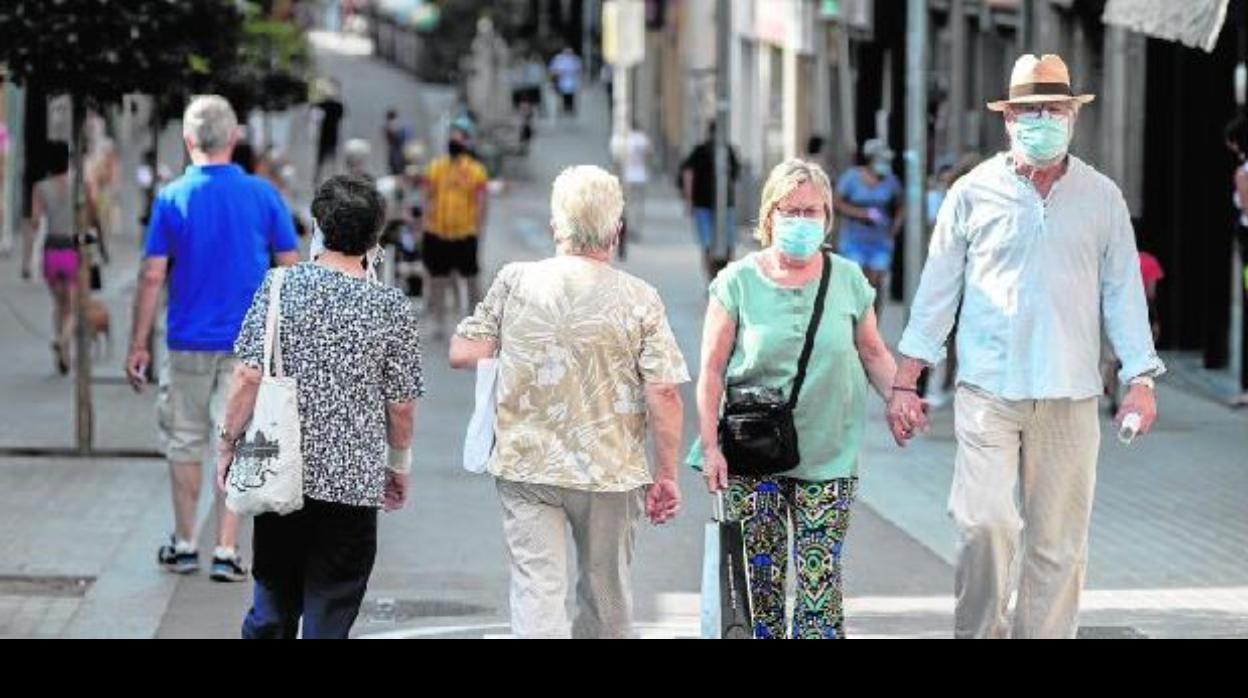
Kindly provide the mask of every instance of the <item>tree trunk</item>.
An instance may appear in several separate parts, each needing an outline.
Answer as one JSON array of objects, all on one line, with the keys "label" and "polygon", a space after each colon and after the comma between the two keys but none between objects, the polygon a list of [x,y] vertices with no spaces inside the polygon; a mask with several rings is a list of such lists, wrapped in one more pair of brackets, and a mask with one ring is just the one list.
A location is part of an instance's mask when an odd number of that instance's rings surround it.
[{"label": "tree trunk", "polygon": [[[154,106],[150,124],[152,141],[149,164],[152,174],[146,198],[146,209],[144,220],[149,221],[156,194],[159,188],[159,151],[161,131],[161,120],[159,114],[158,107]],[[149,332],[148,345],[148,355],[154,359],[156,355],[156,332]],[[156,374],[155,359],[147,366],[145,379],[148,384],[154,383]],[[141,245],[145,248],[147,240],[146,226],[141,236]],[[154,105],[156,104],[157,97],[153,95]]]},{"label": "tree trunk", "polygon": [[75,209],[73,233],[78,253],[77,286],[76,302],[74,307],[76,344],[76,381],[75,402],[76,424],[76,449],[80,455],[89,455],[93,447],[93,414],[91,392],[91,328],[89,322],[88,306],[91,294],[90,286],[91,268],[90,247],[87,240],[89,218],[84,180],[84,149],[83,128],[85,117],[85,100],[79,95],[74,95],[72,106],[72,128],[71,141],[73,169],[71,184],[71,198]]}]

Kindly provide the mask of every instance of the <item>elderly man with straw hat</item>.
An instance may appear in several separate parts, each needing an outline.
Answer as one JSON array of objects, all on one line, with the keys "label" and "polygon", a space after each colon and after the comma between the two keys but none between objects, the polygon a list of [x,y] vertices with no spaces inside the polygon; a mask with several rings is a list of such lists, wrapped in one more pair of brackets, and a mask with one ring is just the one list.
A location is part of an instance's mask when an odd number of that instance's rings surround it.
[{"label": "elderly man with straw hat", "polygon": [[[1003,115],[1011,147],[981,165],[953,185],[938,214],[929,254],[899,349],[903,357],[888,408],[889,423],[896,437],[905,440],[928,426],[915,386],[922,369],[942,360],[945,341],[958,314],[957,346],[959,366],[955,424],[958,447],[949,507],[958,529],[955,632],[958,637],[1074,637],[1086,566],[1088,533],[1100,436],[1097,401],[1103,390],[1099,364],[1103,335],[1122,362],[1121,379],[1131,387],[1116,418],[1125,437],[1148,432],[1157,414],[1152,379],[1166,370],[1154,350],[1129,211],[1116,184],[1067,151],[1081,107],[1094,97],[1073,93],[1066,64],[1057,55],[1023,55],[1013,67],[1008,98],[987,105]],[[1011,628],[1008,605],[1016,584],[1018,596]],[[1021,538],[1021,564],[1014,568]]]}]

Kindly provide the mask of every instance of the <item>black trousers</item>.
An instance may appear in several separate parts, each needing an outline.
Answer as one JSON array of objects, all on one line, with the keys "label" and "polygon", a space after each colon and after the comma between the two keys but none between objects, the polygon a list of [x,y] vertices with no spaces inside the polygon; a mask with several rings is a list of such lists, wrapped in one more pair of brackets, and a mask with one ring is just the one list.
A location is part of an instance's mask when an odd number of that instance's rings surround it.
[{"label": "black trousers", "polygon": [[[1236,285],[1243,297],[1243,320],[1241,324],[1241,357],[1240,386],[1241,390],[1248,391],[1248,292],[1245,288],[1245,280],[1243,276],[1243,268],[1236,279]],[[1248,266],[1248,227],[1236,224],[1235,229],[1235,242],[1239,249],[1241,263]]]},{"label": "black trousers", "polygon": [[255,583],[253,605],[242,624],[243,639],[295,639],[302,618],[304,639],[345,639],[354,623],[364,597],[376,554],[377,509],[306,499],[303,510],[284,516],[265,514],[255,518],[253,538],[253,575]]}]

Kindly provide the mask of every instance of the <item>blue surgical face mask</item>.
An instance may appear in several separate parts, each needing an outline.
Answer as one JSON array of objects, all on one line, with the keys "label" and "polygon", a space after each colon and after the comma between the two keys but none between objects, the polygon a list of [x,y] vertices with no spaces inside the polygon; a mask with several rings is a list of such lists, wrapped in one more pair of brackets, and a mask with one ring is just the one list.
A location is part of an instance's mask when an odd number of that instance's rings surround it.
[{"label": "blue surgical face mask", "polygon": [[881,177],[886,177],[892,173],[892,166],[890,162],[886,160],[877,160],[871,165],[874,172]]},{"label": "blue surgical face mask", "polygon": [[1031,164],[1048,163],[1059,159],[1066,155],[1070,141],[1070,123],[1068,118],[1037,114],[1035,115],[1020,115],[1015,123],[1014,140],[1017,147]]},{"label": "blue surgical face mask", "polygon": [[781,253],[795,259],[806,259],[817,253],[824,239],[825,233],[822,221],[803,217],[791,217],[776,215],[773,220],[773,236],[775,244]]}]

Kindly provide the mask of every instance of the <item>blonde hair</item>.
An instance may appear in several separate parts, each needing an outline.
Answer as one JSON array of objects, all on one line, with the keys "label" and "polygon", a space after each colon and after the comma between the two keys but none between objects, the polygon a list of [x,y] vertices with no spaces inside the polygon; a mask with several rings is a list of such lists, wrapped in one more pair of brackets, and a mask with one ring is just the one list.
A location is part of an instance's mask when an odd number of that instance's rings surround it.
[{"label": "blonde hair", "polygon": [[781,201],[805,183],[812,183],[819,189],[825,201],[826,215],[826,230],[830,231],[834,220],[832,190],[829,178],[825,171],[816,163],[797,158],[790,158],[773,168],[763,188],[757,226],[755,232],[755,237],[764,248],[772,245],[771,215]]},{"label": "blonde hair", "polygon": [[556,242],[566,244],[573,253],[591,253],[609,250],[615,243],[624,207],[623,195],[619,180],[612,174],[596,166],[574,166],[564,170],[554,181],[551,200],[552,222]]}]

